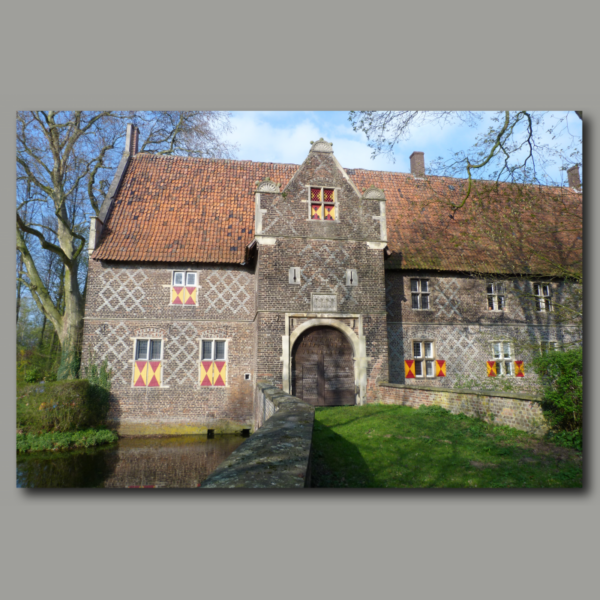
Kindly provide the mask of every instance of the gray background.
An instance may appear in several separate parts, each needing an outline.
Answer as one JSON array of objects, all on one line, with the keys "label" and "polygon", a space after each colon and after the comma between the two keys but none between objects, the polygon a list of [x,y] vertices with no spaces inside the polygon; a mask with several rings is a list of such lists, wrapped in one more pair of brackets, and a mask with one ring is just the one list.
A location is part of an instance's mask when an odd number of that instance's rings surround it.
[{"label": "gray background", "polygon": [[[111,0],[93,4],[33,1],[0,10],[1,88],[0,183],[6,218],[1,221],[3,333],[2,364],[1,511],[2,588],[4,597],[162,597],[180,594],[290,598],[364,596],[501,598],[506,596],[555,598],[591,592],[598,552],[597,431],[598,412],[593,406],[599,369],[586,375],[586,488],[582,491],[383,491],[280,493],[109,493],[99,490],[34,492],[15,489],[14,398],[14,284],[15,110],[32,108],[307,109],[415,108],[541,108],[584,109],[586,237],[594,234],[599,221],[593,169],[598,139],[597,10],[581,2],[432,3],[349,2],[332,4],[263,2],[211,5],[179,1],[133,5]],[[587,334],[585,367],[596,364],[593,336]],[[597,241],[586,242],[586,272],[597,255]],[[586,330],[597,330],[595,307],[587,311]],[[597,298],[598,281],[587,281],[587,299]]]}]

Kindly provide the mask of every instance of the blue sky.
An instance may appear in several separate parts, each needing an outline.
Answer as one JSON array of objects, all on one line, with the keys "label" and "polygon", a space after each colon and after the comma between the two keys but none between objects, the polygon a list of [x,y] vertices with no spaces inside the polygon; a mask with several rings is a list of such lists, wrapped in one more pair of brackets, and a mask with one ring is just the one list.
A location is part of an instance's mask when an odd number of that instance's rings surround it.
[{"label": "blue sky", "polygon": [[[364,134],[353,131],[346,111],[260,111],[256,112],[233,112],[231,122],[234,129],[226,138],[238,146],[236,158],[243,160],[300,164],[304,161],[310,148],[310,141],[322,137],[333,143],[335,155],[345,168],[359,168],[388,171],[410,172],[409,157],[414,150],[425,152],[425,163],[440,156],[445,157],[456,151],[471,148],[479,130],[466,127],[460,123],[443,126],[429,124],[413,129],[410,139],[399,143],[395,151],[395,162],[381,156],[373,160]],[[572,133],[581,132],[581,122],[572,112],[568,122]],[[556,167],[551,174],[559,179],[564,178]],[[479,131],[488,126],[490,122],[488,118],[484,118]]]}]

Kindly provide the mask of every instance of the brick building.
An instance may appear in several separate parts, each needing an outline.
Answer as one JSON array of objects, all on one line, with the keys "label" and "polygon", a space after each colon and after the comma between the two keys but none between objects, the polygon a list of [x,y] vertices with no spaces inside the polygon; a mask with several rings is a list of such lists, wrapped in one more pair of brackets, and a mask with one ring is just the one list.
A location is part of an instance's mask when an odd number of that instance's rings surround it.
[{"label": "brick building", "polygon": [[[361,404],[377,400],[379,381],[452,387],[470,381],[486,385],[494,378],[522,390],[536,386],[535,374],[527,367],[536,348],[578,340],[579,328],[556,318],[552,305],[568,292],[564,279],[536,263],[536,256],[516,253],[527,268],[508,262],[487,237],[458,237],[458,228],[482,231],[459,212],[449,218],[442,196],[460,197],[462,182],[425,176],[423,153],[411,155],[411,174],[344,169],[334,157],[332,145],[322,140],[314,142],[303,165],[161,156],[137,153],[137,131],[129,125],[126,149],[98,218],[92,218],[83,361],[107,361],[112,370],[113,417],[124,433],[231,431],[252,428],[255,382],[262,377],[315,405]],[[545,255],[560,254],[561,264],[578,269],[582,254],[558,233],[546,244],[538,242]],[[581,203],[579,191],[567,188],[555,191],[569,206]],[[570,187],[578,188],[578,172],[571,171]]]}]

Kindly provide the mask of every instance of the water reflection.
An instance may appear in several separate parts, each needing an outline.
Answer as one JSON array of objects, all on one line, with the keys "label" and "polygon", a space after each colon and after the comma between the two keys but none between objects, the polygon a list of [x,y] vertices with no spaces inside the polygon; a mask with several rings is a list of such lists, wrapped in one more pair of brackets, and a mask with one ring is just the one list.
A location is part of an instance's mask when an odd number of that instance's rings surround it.
[{"label": "water reflection", "polygon": [[109,447],[61,453],[37,453],[18,457],[17,462],[17,487],[53,488],[78,488],[95,487],[128,488],[150,487],[163,488],[196,488],[226,458],[245,440],[241,436],[225,435],[209,439],[205,436],[179,436],[164,438],[136,438],[124,439]]}]

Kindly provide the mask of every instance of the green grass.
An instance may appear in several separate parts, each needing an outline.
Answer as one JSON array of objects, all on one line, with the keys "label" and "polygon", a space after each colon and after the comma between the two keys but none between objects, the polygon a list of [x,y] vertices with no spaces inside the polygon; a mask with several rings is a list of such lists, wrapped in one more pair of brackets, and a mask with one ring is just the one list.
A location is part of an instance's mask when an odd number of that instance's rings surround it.
[{"label": "green grass", "polygon": [[90,429],[82,431],[45,433],[40,435],[22,433],[17,435],[17,453],[41,451],[56,451],[80,448],[87,448],[116,442],[118,438],[117,434],[107,429]]},{"label": "green grass", "polygon": [[436,488],[549,488],[582,487],[582,456],[579,452],[552,444],[521,431],[503,426],[496,426],[462,415],[453,415],[438,407],[414,409],[407,407],[375,404],[357,407],[316,408],[311,469],[313,487]]}]

